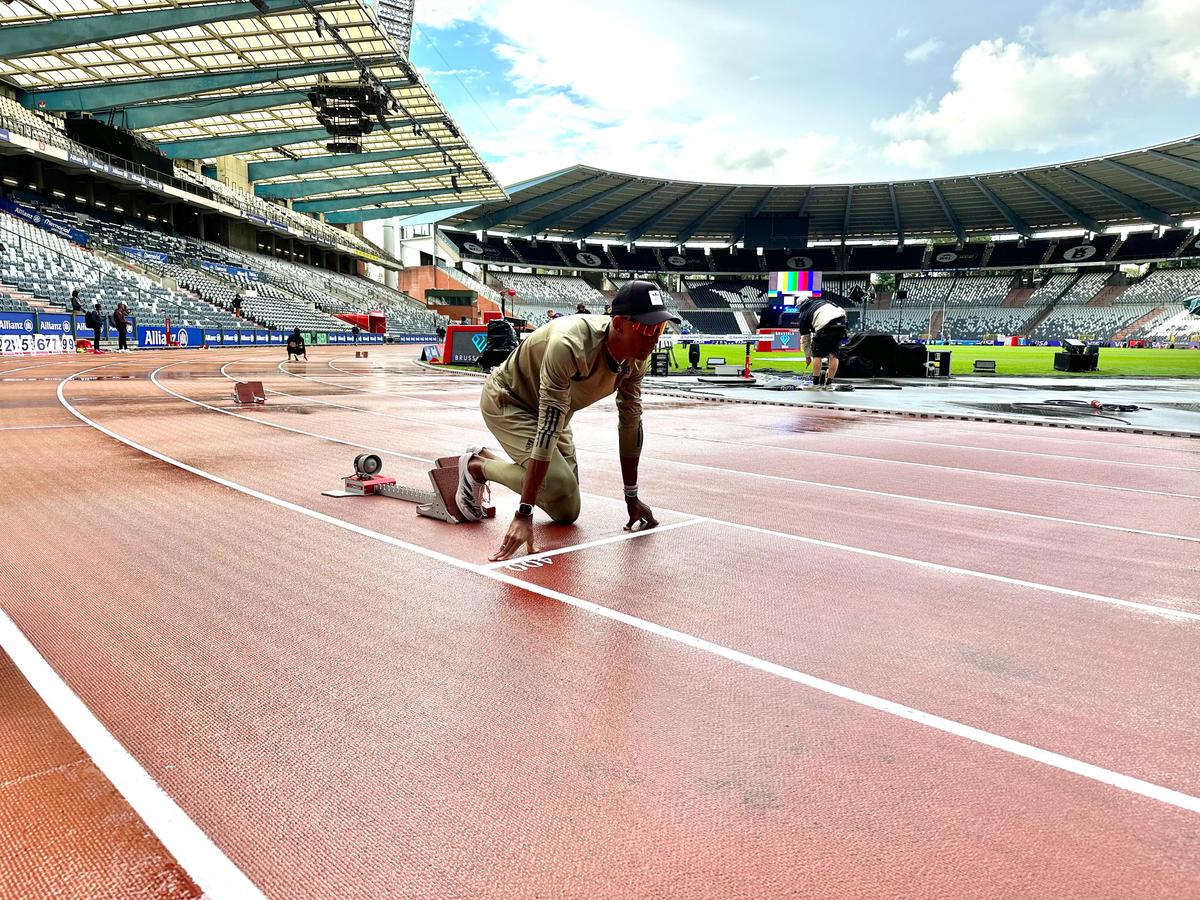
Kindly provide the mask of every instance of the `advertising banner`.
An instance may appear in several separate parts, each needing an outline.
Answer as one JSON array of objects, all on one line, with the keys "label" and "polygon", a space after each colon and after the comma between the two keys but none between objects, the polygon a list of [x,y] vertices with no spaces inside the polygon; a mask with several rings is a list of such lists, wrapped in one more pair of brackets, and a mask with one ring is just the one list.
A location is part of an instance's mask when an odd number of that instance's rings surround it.
[{"label": "advertising banner", "polygon": [[69,227],[45,216],[30,207],[15,203],[7,198],[0,197],[0,209],[25,220],[46,231],[84,246],[88,245],[88,235],[81,230]]},{"label": "advertising banner", "polygon": [[32,335],[36,329],[35,317],[33,313],[5,312],[0,312],[0,334],[27,334]]}]

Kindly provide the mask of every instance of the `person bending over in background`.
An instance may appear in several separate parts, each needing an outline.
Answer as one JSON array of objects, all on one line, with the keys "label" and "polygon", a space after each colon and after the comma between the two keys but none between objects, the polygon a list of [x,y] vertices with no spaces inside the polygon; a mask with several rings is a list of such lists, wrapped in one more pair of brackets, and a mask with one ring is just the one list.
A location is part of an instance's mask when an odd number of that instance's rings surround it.
[{"label": "person bending over in background", "polygon": [[300,330],[297,326],[287,340],[286,345],[289,362],[293,360],[293,355],[297,360],[302,356],[307,361],[306,348],[305,343],[301,334]]},{"label": "person bending over in background", "polygon": [[[806,366],[813,365],[813,379],[811,389],[833,390],[833,380],[838,370],[840,347],[848,335],[846,312],[837,305],[813,296],[798,306],[798,327],[801,337]],[[828,374],[822,377],[822,365],[828,357]]]},{"label": "person bending over in background", "polygon": [[457,507],[467,520],[483,519],[484,484],[495,481],[520,494],[520,505],[492,562],[513,557],[523,546],[533,553],[533,509],[535,504],[559,524],[573,523],[579,515],[581,502],[575,449],[569,422],[574,413],[615,393],[618,412],[620,460],[628,518],[625,530],[651,529],[658,524],[650,508],[638,498],[637,474],[642,444],[641,385],[647,362],[667,322],[680,322],[666,307],[666,294],[651,282],[633,281],[623,286],[614,298],[611,318],[594,315],[561,316],[537,329],[487,378],[479,403],[486,425],[512,460],[508,463],[482,447],[471,447],[460,457]]}]

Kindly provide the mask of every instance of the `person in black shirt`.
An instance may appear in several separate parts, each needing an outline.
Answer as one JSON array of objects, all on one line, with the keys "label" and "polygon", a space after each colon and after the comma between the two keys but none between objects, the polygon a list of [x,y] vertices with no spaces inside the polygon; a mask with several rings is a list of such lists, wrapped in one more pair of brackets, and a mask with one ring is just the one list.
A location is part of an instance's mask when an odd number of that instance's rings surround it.
[{"label": "person in black shirt", "polygon": [[[849,336],[845,311],[841,307],[816,297],[810,297],[798,306],[798,327],[801,337],[806,366],[813,365],[813,382],[810,389],[833,391],[833,380],[838,369],[841,343]],[[822,366],[828,357],[828,374],[822,377]]]},{"label": "person in black shirt", "polygon": [[299,328],[297,326],[287,340],[287,347],[288,361],[292,361],[293,355],[298,359],[302,356],[307,361],[306,346]]}]

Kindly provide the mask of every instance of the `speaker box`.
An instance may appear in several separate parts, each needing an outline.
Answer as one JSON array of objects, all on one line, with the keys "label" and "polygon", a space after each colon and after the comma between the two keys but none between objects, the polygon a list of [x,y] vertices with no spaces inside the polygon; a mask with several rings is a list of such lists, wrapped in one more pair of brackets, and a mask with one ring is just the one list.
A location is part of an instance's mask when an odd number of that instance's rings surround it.
[{"label": "speaker box", "polygon": [[1074,372],[1094,371],[1097,367],[1098,356],[1066,352],[1056,352],[1054,358],[1053,367],[1055,371]]}]

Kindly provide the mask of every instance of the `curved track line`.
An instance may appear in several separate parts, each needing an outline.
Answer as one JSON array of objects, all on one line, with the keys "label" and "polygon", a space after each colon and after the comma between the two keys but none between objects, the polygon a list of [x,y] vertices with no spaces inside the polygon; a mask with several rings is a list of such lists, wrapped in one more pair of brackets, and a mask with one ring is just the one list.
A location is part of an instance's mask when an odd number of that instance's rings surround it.
[{"label": "curved track line", "polygon": [[[1118,486],[993,471],[900,460],[894,460],[826,451],[806,450],[792,448],[794,452],[828,456],[837,459],[853,459],[875,463],[882,463],[1019,480],[1145,495],[1170,497],[1179,499],[1200,500],[1200,495],[1195,495]],[[431,404],[453,409],[468,410],[473,408],[394,391],[367,391],[292,373],[279,369],[284,374],[358,393],[391,396],[404,396]],[[672,464],[687,465],[699,465],[676,460],[669,460]],[[761,473],[741,472],[746,475],[755,476]],[[762,475],[761,477],[779,478],[779,477]],[[726,470],[734,473],[741,470]]]},{"label": "curved track line", "polygon": [[643,632],[802,685],[840,699],[1070,773],[1194,813],[1200,813],[1200,798],[945,718],[814,676],[680,631],[478,565],[468,563],[429,548],[410,543],[257,490],[193,466],[146,447],[95,422],[76,410],[65,398],[63,388],[74,376],[59,383],[56,393],[61,404],[76,417],[115,440],[160,461],[237,492],[334,527],[530,592],[629,626]]},{"label": "curved track line", "polygon": [[[1035,582],[908,557],[858,547],[705,516],[704,519],[714,524],[750,530],[799,542],[957,575],[982,579],[1110,605],[1173,620],[1200,621],[1200,614]],[[280,426],[247,416],[235,415],[236,418],[293,432],[335,443],[425,462],[432,462],[400,453],[310,432]],[[150,381],[163,391],[189,403],[217,412],[234,415],[228,411],[182,395],[163,386],[157,379],[158,372],[174,364],[169,364],[152,371]],[[656,506],[661,512],[688,518],[696,518],[695,514]],[[613,498],[581,491],[581,495],[615,502],[622,502]],[[729,470],[714,470],[735,474]]]},{"label": "curved track line", "polygon": [[[715,467],[703,467],[736,475],[773,479],[810,487],[874,496],[945,507],[987,512],[1034,520],[1196,543],[1200,543],[1200,537],[1085,521],[965,503],[828,483]],[[480,430],[452,423],[441,423],[413,417],[356,407],[266,388],[268,392],[353,412],[417,423],[428,426],[466,430],[478,434]],[[697,466],[701,465],[643,455],[642,460],[667,465]],[[238,380],[224,370],[237,362],[256,362],[257,360],[235,360],[222,366],[220,373],[230,380]],[[595,448],[577,444],[577,449],[592,452],[603,452]],[[673,437],[692,440],[711,440],[684,435]],[[771,446],[754,444],[736,444],[740,446]]]}]

